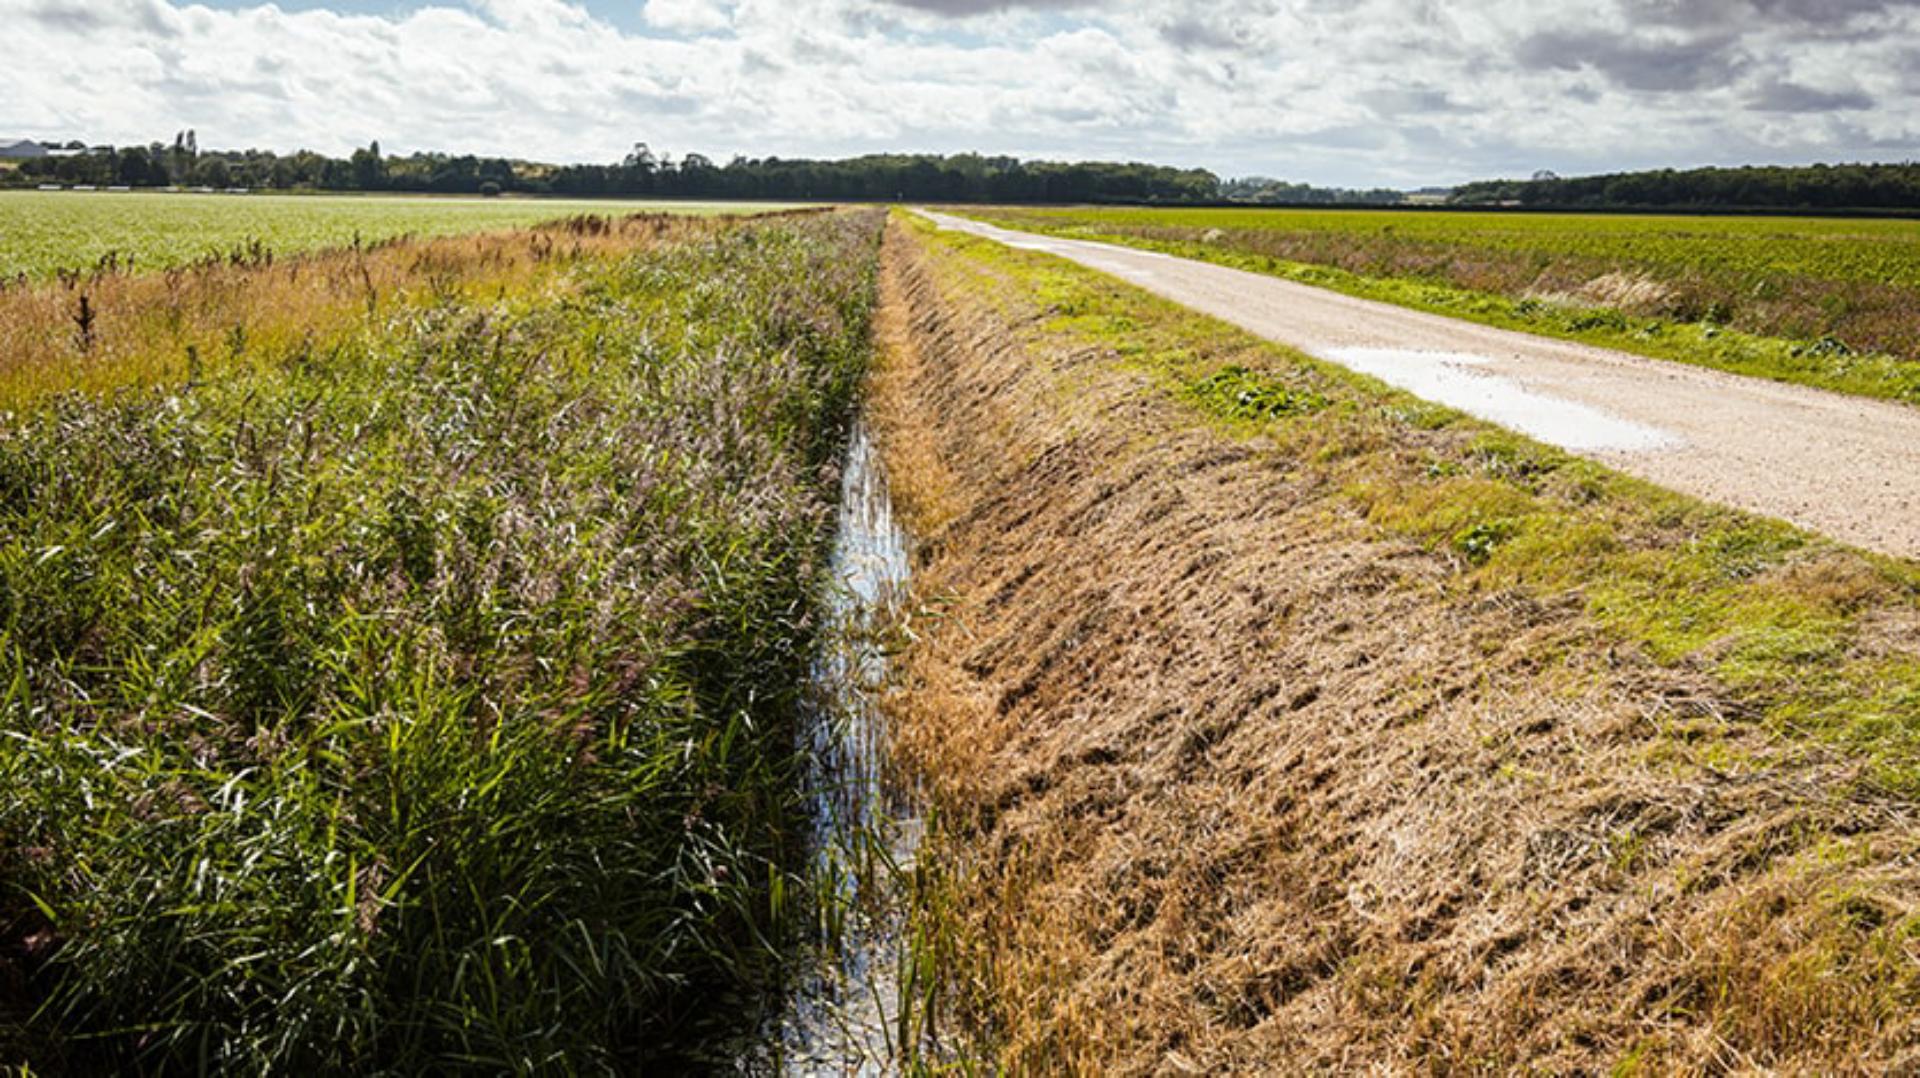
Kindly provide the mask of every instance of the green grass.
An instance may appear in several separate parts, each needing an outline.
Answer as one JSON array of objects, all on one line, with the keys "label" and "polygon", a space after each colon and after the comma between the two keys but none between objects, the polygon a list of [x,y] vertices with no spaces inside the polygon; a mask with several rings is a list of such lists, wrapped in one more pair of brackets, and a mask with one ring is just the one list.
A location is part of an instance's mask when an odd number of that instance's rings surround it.
[{"label": "green grass", "polygon": [[1865,396],[1920,400],[1920,221],[1250,209],[963,208],[969,215],[1010,227],[1143,247],[1309,283],[1364,297],[1515,329]]},{"label": "green grass", "polygon": [[866,358],[878,239],[876,214],[839,214],[699,230],[653,253],[582,260],[535,291],[398,308],[364,332],[186,385],[52,398],[0,427],[0,788],[0,1060],[56,1071],[394,1072],[627,1070],[698,1044],[703,1026],[735,1015],[773,967],[797,889],[793,720],[812,654],[835,459]]},{"label": "green grass", "polygon": [[258,243],[279,254],[350,245],[356,238],[368,244],[403,235],[436,236],[524,226],[582,214],[623,214],[647,211],[691,213],[746,213],[783,207],[772,204],[705,204],[701,203],[412,197],[259,195],[236,196],[140,192],[24,192],[0,192],[0,278],[46,278],[61,270],[89,270],[111,255],[136,270],[162,270]]}]

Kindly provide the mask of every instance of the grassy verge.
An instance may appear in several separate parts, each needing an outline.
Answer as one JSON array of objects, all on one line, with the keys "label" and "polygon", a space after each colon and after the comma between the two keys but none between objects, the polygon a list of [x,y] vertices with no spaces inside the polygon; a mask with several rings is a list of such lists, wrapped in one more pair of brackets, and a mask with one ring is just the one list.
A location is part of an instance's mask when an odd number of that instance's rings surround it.
[{"label": "grassy verge", "polygon": [[[1353,295],[1480,323],[1754,376],[1873,398],[1920,403],[1920,341],[1912,340],[1914,292],[1885,285],[1869,300],[1852,294],[1870,283],[1832,282],[1788,269],[1722,279],[1702,275],[1696,263],[1711,262],[1711,249],[1677,265],[1578,254],[1580,221],[1563,218],[1567,251],[1555,253],[1550,242],[1529,250],[1487,250],[1462,240],[1404,239],[1361,232],[1317,234],[1307,243],[1248,222],[1223,228],[1177,225],[1177,217],[1111,220],[1100,211],[1027,211],[962,208],[956,211],[1007,227],[1132,246],[1289,279]],[[1788,310],[1772,310],[1752,297],[1797,291],[1808,294]],[[1910,265],[1912,254],[1902,254],[1896,264]],[[1649,247],[1663,242],[1658,235],[1647,236]]]},{"label": "grassy verge", "polygon": [[909,692],[898,703],[904,754],[924,767],[935,805],[923,950],[952,962],[951,1001],[1012,1068],[1254,1069],[1275,1064],[1651,1070],[1740,1065],[1816,1069],[1904,1059],[1920,1044],[1915,805],[1920,798],[1920,572],[1759,518],[1667,493],[1262,341],[1078,266],[911,222],[902,231],[925,363],[887,393],[933,395],[923,419],[943,430],[888,451],[897,491],[936,552]]},{"label": "grassy verge", "polygon": [[877,218],[854,213],[732,225],[658,224],[640,248],[588,250],[503,282],[483,254],[419,304],[381,309],[361,329],[313,346],[275,347],[191,384],[54,396],[0,426],[0,787],[0,1042],[41,1069],[587,1069],[622,1066],[697,1046],[699,1023],[723,1021],[770,968],[785,916],[793,851],[792,709],[808,665],[834,455],[866,359]]}]

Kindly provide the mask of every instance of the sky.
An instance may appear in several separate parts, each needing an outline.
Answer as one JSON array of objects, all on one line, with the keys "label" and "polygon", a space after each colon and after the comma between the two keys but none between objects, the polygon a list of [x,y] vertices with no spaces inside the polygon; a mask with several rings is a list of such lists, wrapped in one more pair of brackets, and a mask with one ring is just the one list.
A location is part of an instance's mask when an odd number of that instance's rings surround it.
[{"label": "sky", "polygon": [[203,147],[345,152],[378,139],[386,153],[437,150],[559,161],[615,161],[640,140],[669,155],[836,156],[882,151],[987,152],[1060,159],[1142,160],[1323,184],[1412,187],[1553,170],[1567,175],[1645,167],[1920,159],[1920,0],[1583,0],[1579,3],[1406,0],[638,0],[217,0],[0,0],[0,141],[23,137],[145,143],[193,127]]}]

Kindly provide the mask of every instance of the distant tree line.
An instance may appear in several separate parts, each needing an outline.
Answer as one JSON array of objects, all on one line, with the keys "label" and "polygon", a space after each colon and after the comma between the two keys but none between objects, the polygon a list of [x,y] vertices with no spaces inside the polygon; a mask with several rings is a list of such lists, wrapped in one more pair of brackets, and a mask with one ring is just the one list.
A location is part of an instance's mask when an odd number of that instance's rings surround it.
[{"label": "distant tree line", "polygon": [[1212,172],[1136,163],[1022,161],[1005,155],[872,155],[836,161],[737,157],[723,165],[693,152],[678,160],[639,144],[619,163],[559,165],[499,158],[431,153],[387,157],[376,142],[341,159],[307,151],[281,155],[266,151],[212,151],[199,149],[195,132],[183,131],[171,141],[131,147],[98,147],[80,153],[24,160],[0,178],[19,186],[43,183],[305,190],[491,194],[505,193],[735,199],[899,200],[967,202],[1197,202],[1218,199],[1220,182]]},{"label": "distant tree line", "polygon": [[[23,159],[0,172],[0,186],[41,184],[147,187],[170,186],[291,190],[789,200],[845,200],[962,202],[1389,205],[1407,201],[1400,190],[1324,188],[1256,176],[1224,181],[1209,171],[1136,163],[1025,161],[1010,156],[889,154],[830,160],[735,157],[723,165],[695,152],[676,160],[639,143],[618,163],[557,165],[523,160],[438,153],[385,156],[376,142],[341,158],[303,150],[292,153],[202,150],[194,130],[142,146],[88,148],[78,140],[48,147],[53,155]],[[1583,208],[1920,209],[1920,163],[1658,170],[1566,178],[1543,172],[1527,180],[1484,181],[1456,187],[1447,201],[1456,205],[1506,205]]]},{"label": "distant tree line", "polygon": [[1257,176],[1226,181],[1220,185],[1219,198],[1228,201],[1262,204],[1337,205],[1395,205],[1407,200],[1403,191],[1385,188],[1365,189],[1325,188]]},{"label": "distant tree line", "polygon": [[1477,204],[1570,207],[1845,209],[1920,209],[1920,162],[1890,164],[1822,164],[1800,167],[1766,166],[1641,171],[1568,178],[1542,174],[1533,179],[1476,182],[1456,188],[1449,201],[1456,204]]}]

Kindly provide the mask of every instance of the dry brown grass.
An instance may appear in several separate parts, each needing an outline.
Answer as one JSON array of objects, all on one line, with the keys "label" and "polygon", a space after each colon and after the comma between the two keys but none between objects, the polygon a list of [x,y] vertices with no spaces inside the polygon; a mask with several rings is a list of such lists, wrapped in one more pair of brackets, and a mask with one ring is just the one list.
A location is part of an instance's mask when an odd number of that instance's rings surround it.
[{"label": "dry brown grass", "polygon": [[1611,271],[1585,281],[1569,291],[1556,291],[1533,287],[1523,293],[1524,297],[1565,306],[1612,308],[1631,313],[1661,316],[1671,313],[1682,305],[1676,286],[1642,273]]},{"label": "dry brown grass", "polygon": [[0,288],[0,409],[16,408],[60,391],[98,392],[121,386],[165,383],[264,355],[286,355],[304,343],[321,348],[332,336],[366,326],[399,307],[422,302],[523,293],[544,276],[579,259],[709,233],[729,225],[723,220],[665,215],[638,215],[619,219],[582,217],[526,229],[324,251],[277,260],[264,248],[176,270],[136,274],[112,271],[65,276],[53,283]]},{"label": "dry brown grass", "polygon": [[[884,288],[894,341],[872,405],[899,500],[919,539],[921,612],[892,703],[900,756],[923,780],[940,822],[922,862],[937,885],[930,917],[955,963],[953,1001],[1002,1066],[1016,1072],[1150,1073],[1517,1070],[1881,1070],[1920,1067],[1919,832],[1910,802],[1863,794],[1857,763],[1738,721],[1744,704],[1692,663],[1660,664],[1596,625],[1574,585],[1556,595],[1461,585],[1465,562],[1372,525],[1349,490],[1362,475],[1390,484],[1439,458],[1464,458],[1470,431],[1408,431],[1391,443],[1376,424],[1330,414],[1272,442],[1221,429],[1107,350],[1058,331],[1023,282],[897,227],[889,240]],[[1808,587],[1867,603],[1881,586],[1848,567],[1810,567]]]}]

